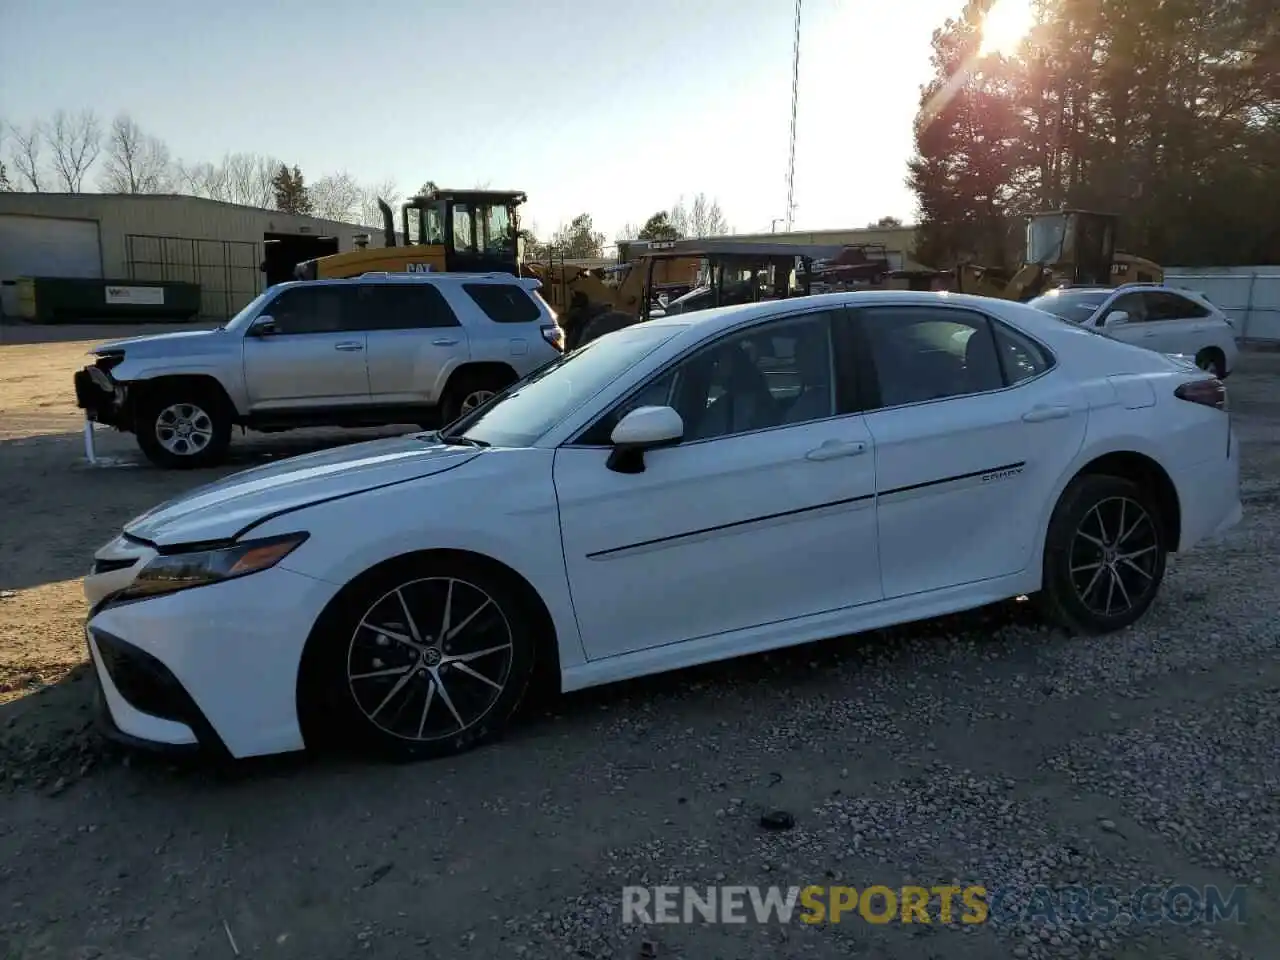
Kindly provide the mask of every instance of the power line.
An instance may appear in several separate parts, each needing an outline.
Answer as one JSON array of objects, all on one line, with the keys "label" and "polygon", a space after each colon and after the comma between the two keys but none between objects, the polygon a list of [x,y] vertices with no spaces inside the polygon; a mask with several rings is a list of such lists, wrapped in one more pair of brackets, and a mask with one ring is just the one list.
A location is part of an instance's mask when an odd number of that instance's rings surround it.
[{"label": "power line", "polygon": [[785,226],[787,233],[792,230],[794,215],[794,185],[796,138],[796,127],[798,96],[798,78],[800,47],[801,8],[802,0],[796,0],[794,23],[793,67],[790,127],[790,138],[787,180],[787,196]]}]

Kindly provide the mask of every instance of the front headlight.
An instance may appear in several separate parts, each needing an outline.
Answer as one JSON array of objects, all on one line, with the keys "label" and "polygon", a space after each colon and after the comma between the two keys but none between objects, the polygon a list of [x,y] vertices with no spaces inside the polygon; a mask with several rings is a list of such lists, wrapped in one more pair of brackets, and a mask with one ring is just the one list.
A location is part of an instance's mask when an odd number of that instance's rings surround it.
[{"label": "front headlight", "polygon": [[309,535],[301,532],[200,549],[158,554],[139,572],[135,580],[117,596],[118,600],[136,599],[229,580],[271,568],[305,541]]}]

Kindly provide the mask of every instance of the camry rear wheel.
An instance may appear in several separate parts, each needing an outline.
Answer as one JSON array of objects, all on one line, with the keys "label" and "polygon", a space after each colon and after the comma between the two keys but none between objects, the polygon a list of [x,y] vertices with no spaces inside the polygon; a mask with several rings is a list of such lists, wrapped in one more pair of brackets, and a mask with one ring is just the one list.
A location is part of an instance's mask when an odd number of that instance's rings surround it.
[{"label": "camry rear wheel", "polygon": [[398,565],[350,591],[312,640],[317,646],[304,696],[310,696],[313,719],[321,719],[332,737],[349,745],[403,760],[452,754],[469,749],[500,734],[525,695],[533,669],[533,639],[528,631],[529,617],[503,577],[481,564],[460,560],[422,560]]},{"label": "camry rear wheel", "polygon": [[1137,621],[1154,601],[1163,577],[1167,558],[1164,528],[1157,505],[1139,486],[1123,478],[1100,475],[1079,476],[1067,488],[1053,514],[1046,540],[1042,600],[1050,616],[1065,628],[1077,633],[1096,634],[1119,630]]}]

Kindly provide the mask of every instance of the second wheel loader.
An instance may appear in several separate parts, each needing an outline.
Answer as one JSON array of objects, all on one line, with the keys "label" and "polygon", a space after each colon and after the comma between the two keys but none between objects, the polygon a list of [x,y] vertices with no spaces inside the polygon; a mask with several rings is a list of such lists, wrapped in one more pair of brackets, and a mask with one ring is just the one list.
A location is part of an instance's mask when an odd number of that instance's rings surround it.
[{"label": "second wheel loader", "polygon": [[1052,288],[1066,286],[1118,286],[1129,283],[1163,283],[1164,270],[1148,259],[1114,250],[1118,216],[1075,208],[1032,214],[1026,218],[1026,241],[1023,265],[1015,272],[972,264],[961,264],[955,268],[952,289],[957,292],[1021,301],[1029,300]]}]

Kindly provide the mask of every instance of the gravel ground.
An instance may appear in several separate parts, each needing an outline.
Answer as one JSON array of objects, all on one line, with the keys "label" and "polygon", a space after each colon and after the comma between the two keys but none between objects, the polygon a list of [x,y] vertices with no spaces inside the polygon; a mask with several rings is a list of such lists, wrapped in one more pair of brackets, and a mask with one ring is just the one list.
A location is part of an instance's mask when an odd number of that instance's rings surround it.
[{"label": "gravel ground", "polygon": [[[1275,546],[1280,523],[1280,356],[1251,354],[1229,384],[1245,461],[1246,520],[1218,543],[1172,559],[1162,598],[1138,626],[1118,636],[1074,641],[1040,626],[1023,603],[576,694],[532,712],[505,742],[454,760],[397,767],[286,757],[226,771],[168,765],[112,751],[88,729],[78,576],[93,549],[140,509],[213,475],[170,475],[140,465],[128,438],[103,437],[108,468],[83,466],[68,381],[85,343],[18,344],[0,337],[0,530],[0,956],[48,958],[420,957],[739,958],[810,957],[1236,958],[1273,956],[1280,925],[1280,630],[1275,613]],[[622,885],[940,885],[953,883],[1001,891],[989,924],[828,924],[622,924]],[[1243,922],[1148,924],[1128,895],[1148,884],[1243,889]],[[331,433],[238,443],[239,466],[335,440]],[[1115,889],[1114,914],[1061,910],[1078,887]],[[795,816],[791,830],[761,830],[760,814],[779,809]]]}]

